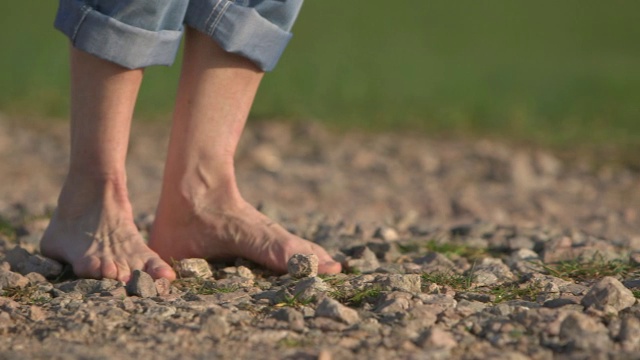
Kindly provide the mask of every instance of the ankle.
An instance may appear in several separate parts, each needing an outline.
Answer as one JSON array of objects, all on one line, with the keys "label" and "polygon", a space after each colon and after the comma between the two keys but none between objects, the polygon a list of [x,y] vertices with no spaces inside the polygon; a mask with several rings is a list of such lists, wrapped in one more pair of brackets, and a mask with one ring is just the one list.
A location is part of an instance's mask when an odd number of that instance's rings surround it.
[{"label": "ankle", "polygon": [[128,196],[125,176],[105,176],[94,174],[79,174],[70,172],[68,175],[58,200],[58,214],[63,217],[75,217],[95,207],[105,208],[103,207],[118,208],[128,211],[132,211]]},{"label": "ankle", "polygon": [[162,192],[161,201],[162,207],[187,209],[196,213],[206,208],[210,209],[213,206],[219,209],[231,208],[243,201],[239,191],[233,174],[209,176],[203,175],[201,171],[190,175],[185,175],[180,178],[165,182]]}]

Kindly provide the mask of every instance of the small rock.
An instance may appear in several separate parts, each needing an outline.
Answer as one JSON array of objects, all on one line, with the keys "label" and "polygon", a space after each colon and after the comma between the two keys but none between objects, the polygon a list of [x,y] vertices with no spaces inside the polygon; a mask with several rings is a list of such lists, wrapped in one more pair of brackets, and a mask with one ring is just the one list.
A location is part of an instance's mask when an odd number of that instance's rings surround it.
[{"label": "small rock", "polygon": [[540,263],[540,259],[537,253],[530,249],[521,248],[513,252],[509,258],[508,257],[507,263],[512,269],[523,274],[538,273],[542,272],[544,270]]},{"label": "small rock", "polygon": [[63,271],[63,266],[58,262],[52,259],[47,258],[40,255],[32,255],[26,250],[18,246],[5,253],[5,260],[10,263],[12,271],[25,275],[32,272],[38,273],[47,278],[57,277]]},{"label": "small rock", "polygon": [[563,320],[560,326],[559,336],[569,349],[589,350],[594,349],[604,349],[610,347],[610,342],[607,329],[600,321],[582,313],[572,312]]},{"label": "small rock", "polygon": [[274,318],[281,321],[287,322],[291,330],[297,331],[301,331],[305,329],[304,321],[304,317],[302,313],[292,308],[286,307],[278,310],[273,313],[272,316]]},{"label": "small rock", "polygon": [[195,258],[189,259],[183,259],[179,261],[174,265],[174,269],[179,277],[186,278],[194,277],[197,278],[209,278],[213,275],[208,263],[205,259]]},{"label": "small rock", "polygon": [[606,306],[610,306],[619,311],[629,307],[635,304],[636,299],[631,291],[615,278],[607,276],[596,283],[584,297],[581,302],[583,306],[587,307],[594,306],[601,309]]},{"label": "small rock", "polygon": [[35,284],[48,283],[46,278],[41,274],[36,272],[33,272],[29,273],[25,276],[29,281],[31,284]]},{"label": "small rock", "polygon": [[218,271],[222,278],[233,277],[240,277],[248,279],[255,279],[255,276],[251,270],[245,266],[242,265],[238,266],[232,266],[224,268]]},{"label": "small rock", "polygon": [[492,285],[507,281],[512,281],[516,278],[509,268],[501,259],[493,258],[483,258],[473,272],[476,279],[475,281],[477,285],[481,286]]},{"label": "small rock", "polygon": [[404,312],[410,308],[412,295],[410,293],[400,292],[390,292],[392,293],[385,294],[379,301],[374,311],[381,314],[391,314],[400,312]]},{"label": "small rock", "polygon": [[157,293],[160,296],[165,296],[170,294],[171,292],[171,283],[168,279],[164,278],[159,278],[154,281]]},{"label": "small rock", "polygon": [[375,253],[377,259],[381,260],[385,262],[392,262],[398,258],[402,255],[399,251],[397,245],[393,243],[385,242],[368,242],[366,246]]},{"label": "small rock", "polygon": [[439,253],[435,252],[430,252],[424,256],[415,260],[414,263],[418,264],[422,266],[422,271],[427,272],[441,272],[446,273],[451,272],[455,272],[456,266],[450,259],[443,255]]},{"label": "small rock", "polygon": [[635,317],[625,317],[622,321],[619,337],[619,341],[620,341],[624,350],[629,351],[636,351],[640,350],[640,320]]},{"label": "small rock", "polygon": [[320,278],[318,277],[310,277],[302,280],[297,283],[293,291],[294,295],[297,299],[303,300],[318,299],[328,292],[331,291],[331,287]]},{"label": "small rock", "polygon": [[318,257],[314,254],[294,254],[289,260],[287,264],[288,272],[291,276],[295,278],[312,277],[317,276],[318,272],[318,267],[319,261]]},{"label": "small rock", "polygon": [[16,272],[0,270],[0,289],[12,287],[24,287],[29,285],[29,279]]},{"label": "small rock", "polygon": [[153,279],[150,275],[145,272],[139,270],[135,270],[132,272],[132,276],[126,287],[127,292],[129,295],[133,295],[145,298],[156,296],[158,293],[156,289],[156,285]]},{"label": "small rock", "polygon": [[378,238],[383,240],[386,241],[396,241],[400,238],[396,230],[390,227],[384,226],[383,227],[379,227],[375,232],[374,234],[374,238]]},{"label": "small rock", "polygon": [[364,273],[371,273],[375,271],[380,265],[376,254],[372,251],[366,246],[358,246],[352,250],[353,254],[349,259],[348,257],[345,263],[347,269],[351,271],[358,271]]},{"label": "small rock", "polygon": [[329,318],[340,321],[344,323],[349,325],[354,324],[359,320],[359,316],[356,310],[347,307],[343,305],[337,301],[328,297],[324,297],[319,304],[317,308],[315,313],[316,317],[324,317]]},{"label": "small rock", "polygon": [[253,273],[248,267],[242,265],[237,267],[237,273],[239,277],[250,279],[255,279],[255,275]]},{"label": "small rock", "polygon": [[390,274],[388,275],[383,275],[376,278],[376,282],[379,283],[383,290],[388,291],[398,291],[412,293],[420,293],[422,284],[421,276],[417,274]]},{"label": "small rock", "polygon": [[432,327],[422,334],[417,342],[419,346],[430,349],[435,348],[440,348],[451,349],[455,348],[458,344],[454,336],[451,332],[445,330],[438,327]]},{"label": "small rock", "polygon": [[228,323],[225,318],[221,315],[211,314],[201,319],[201,326],[202,332],[214,340],[219,341],[229,334],[230,328]]}]

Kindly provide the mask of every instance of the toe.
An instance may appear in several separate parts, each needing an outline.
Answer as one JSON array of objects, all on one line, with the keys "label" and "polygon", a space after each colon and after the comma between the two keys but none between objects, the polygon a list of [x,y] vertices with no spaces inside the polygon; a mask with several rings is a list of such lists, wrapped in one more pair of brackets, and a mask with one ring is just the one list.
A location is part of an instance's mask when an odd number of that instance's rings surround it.
[{"label": "toe", "polygon": [[101,268],[102,278],[115,279],[117,279],[118,275],[118,268],[115,263],[113,259],[109,258],[102,258],[101,263]]},{"label": "toe", "polygon": [[157,257],[151,257],[147,262],[145,266],[145,272],[149,273],[154,279],[165,278],[171,281],[176,280],[176,275],[173,269],[164,261]]},{"label": "toe", "polygon": [[117,275],[116,279],[119,281],[126,283],[130,280],[131,274],[131,269],[128,263],[124,261],[120,260],[118,260],[114,261],[117,269]]},{"label": "toe", "polygon": [[341,264],[332,260],[327,262],[321,263],[319,264],[318,271],[321,274],[328,274],[326,275],[336,274],[341,272],[342,268]]},{"label": "toe", "polygon": [[326,251],[325,249],[320,246],[316,244],[312,244],[313,249],[314,253],[318,256],[319,262],[319,267],[318,271],[322,274],[335,274],[341,272],[342,267],[340,263],[336,262]]},{"label": "toe", "polygon": [[83,278],[88,278],[99,279],[102,277],[101,266],[101,261],[98,257],[94,256],[88,256],[83,258],[72,264],[73,270],[76,276]]}]

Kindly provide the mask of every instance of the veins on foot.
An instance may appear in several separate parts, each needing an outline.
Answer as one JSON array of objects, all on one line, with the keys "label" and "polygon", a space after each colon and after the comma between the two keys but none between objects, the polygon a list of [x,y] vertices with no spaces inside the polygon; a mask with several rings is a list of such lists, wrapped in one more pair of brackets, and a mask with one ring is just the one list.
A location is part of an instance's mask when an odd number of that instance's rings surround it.
[{"label": "veins on foot", "polygon": [[[286,273],[288,259],[296,253],[315,254],[319,257],[319,273],[333,274],[341,271],[341,267],[322,247],[292,234],[278,224],[261,213],[242,199],[235,203],[216,206],[212,205],[202,206],[198,209],[193,209],[164,206],[161,201],[150,242],[150,247],[166,260],[199,257],[211,259],[221,259],[241,257],[251,260],[279,273]],[[217,204],[214,200],[209,204]]]}]

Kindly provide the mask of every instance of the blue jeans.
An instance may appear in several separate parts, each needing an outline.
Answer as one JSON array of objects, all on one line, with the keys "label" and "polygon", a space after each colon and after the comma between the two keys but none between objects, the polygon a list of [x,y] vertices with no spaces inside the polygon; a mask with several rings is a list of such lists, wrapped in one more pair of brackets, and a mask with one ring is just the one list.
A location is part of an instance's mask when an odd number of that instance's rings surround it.
[{"label": "blue jeans", "polygon": [[208,35],[227,51],[246,57],[264,71],[269,71],[274,68],[291,37],[290,31],[301,7],[303,0],[60,0],[54,26],[69,37],[74,47],[130,69],[146,67],[152,65],[171,65],[175,59],[181,39],[184,24]]}]

